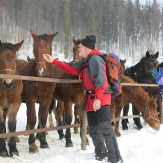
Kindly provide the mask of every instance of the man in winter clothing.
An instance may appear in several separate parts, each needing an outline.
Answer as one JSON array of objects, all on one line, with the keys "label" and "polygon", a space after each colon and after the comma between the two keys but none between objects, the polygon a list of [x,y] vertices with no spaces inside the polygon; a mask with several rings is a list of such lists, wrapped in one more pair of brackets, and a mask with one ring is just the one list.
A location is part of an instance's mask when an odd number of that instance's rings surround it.
[{"label": "man in winter clothing", "polygon": [[111,100],[111,91],[110,86],[107,79],[106,72],[106,65],[103,59],[99,55],[103,54],[99,50],[95,48],[96,38],[93,34],[83,39],[79,45],[79,55],[84,58],[78,62],[72,62],[68,63],[59,61],[60,60],[54,58],[47,54],[44,54],[44,59],[49,62],[50,62],[60,69],[67,73],[79,76],[83,79],[83,86],[86,92],[82,109],[87,112],[88,123],[89,129],[89,133],[93,141],[95,148],[95,159],[101,161],[107,157],[108,162],[112,163],[123,162],[122,158],[119,151],[116,137],[113,128],[111,124],[110,110]]}]

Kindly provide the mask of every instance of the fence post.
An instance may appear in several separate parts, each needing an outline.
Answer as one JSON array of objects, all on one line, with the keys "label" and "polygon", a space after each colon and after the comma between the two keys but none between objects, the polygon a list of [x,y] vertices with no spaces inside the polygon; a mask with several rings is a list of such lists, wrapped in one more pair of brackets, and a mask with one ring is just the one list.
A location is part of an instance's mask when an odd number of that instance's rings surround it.
[{"label": "fence post", "polygon": [[163,113],[162,102],[162,95],[158,98],[161,98],[159,101],[160,101],[160,123],[163,124]]}]

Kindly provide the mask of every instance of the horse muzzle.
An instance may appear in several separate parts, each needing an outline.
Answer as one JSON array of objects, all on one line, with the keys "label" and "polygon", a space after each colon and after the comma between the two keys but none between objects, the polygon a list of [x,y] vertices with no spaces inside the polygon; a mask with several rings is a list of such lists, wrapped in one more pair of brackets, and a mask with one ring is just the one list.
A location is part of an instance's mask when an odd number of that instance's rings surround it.
[{"label": "horse muzzle", "polygon": [[36,72],[39,77],[45,77],[47,73],[47,70],[44,68],[43,67],[40,71],[37,67],[36,69]]},{"label": "horse muzzle", "polygon": [[14,80],[12,79],[3,79],[3,86],[7,89],[11,89],[12,88],[14,84]]},{"label": "horse muzzle", "polygon": [[152,127],[154,130],[159,131],[160,127],[160,123],[158,123],[153,126]]}]

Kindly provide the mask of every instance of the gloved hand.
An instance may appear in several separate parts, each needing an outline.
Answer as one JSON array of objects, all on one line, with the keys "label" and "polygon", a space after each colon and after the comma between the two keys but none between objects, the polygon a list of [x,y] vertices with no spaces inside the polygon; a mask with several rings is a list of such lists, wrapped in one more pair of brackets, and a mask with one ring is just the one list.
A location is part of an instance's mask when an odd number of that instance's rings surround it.
[{"label": "gloved hand", "polygon": [[162,95],[163,95],[163,68],[161,67],[159,67],[159,71],[155,70],[154,70],[152,74],[156,81],[159,86],[159,94]]}]

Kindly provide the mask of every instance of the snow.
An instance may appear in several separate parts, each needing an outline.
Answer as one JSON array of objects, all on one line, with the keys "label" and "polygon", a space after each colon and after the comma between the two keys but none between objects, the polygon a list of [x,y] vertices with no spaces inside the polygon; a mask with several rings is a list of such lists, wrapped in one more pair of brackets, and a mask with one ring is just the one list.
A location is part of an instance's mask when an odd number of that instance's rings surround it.
[{"label": "snow", "polygon": [[[36,142],[39,151],[38,153],[30,154],[28,150],[28,136],[23,135],[19,136],[20,142],[16,145],[19,152],[19,158],[0,158],[1,163],[17,163],[22,162],[37,163],[96,163],[100,163],[94,159],[94,149],[91,138],[88,136],[89,141],[90,145],[88,145],[86,150],[81,150],[81,140],[79,134],[74,134],[71,128],[72,134],[73,147],[67,148],[65,146],[65,140],[60,140],[57,131],[49,131],[47,137],[47,141],[49,145],[49,149],[42,149],[38,146],[40,145],[38,139]],[[162,162],[163,158],[162,151],[163,153],[163,126],[162,124],[159,131],[154,130],[146,124],[141,117],[141,121],[143,125],[143,129],[139,131],[133,123],[133,119],[129,119],[129,131],[124,131],[120,127],[121,137],[116,137],[119,145],[120,151],[125,163],[136,163],[140,162],[151,163],[155,162],[157,163]],[[17,116],[17,131],[21,131],[25,130],[26,124],[26,105],[22,103]],[[38,104],[36,104],[36,110],[38,110]],[[131,109],[129,113],[131,116]],[[54,122],[56,125],[55,117]]]},{"label": "snow", "polygon": [[[0,163],[17,163],[22,162],[37,163],[101,163],[94,159],[94,147],[91,139],[88,135],[90,145],[88,145],[86,150],[81,150],[81,140],[79,134],[74,134],[71,128],[73,147],[67,148],[65,146],[65,140],[60,140],[57,131],[52,131],[48,132],[47,139],[49,145],[49,149],[42,149],[39,147],[40,145],[38,140],[35,141],[38,147],[39,153],[30,154],[29,151],[28,140],[28,136],[24,135],[19,136],[20,142],[16,144],[19,152],[19,156],[17,159],[16,157],[0,158]],[[129,119],[129,131],[123,131],[121,127],[121,122],[120,127],[121,137],[117,137],[117,142],[118,140],[119,147],[124,163],[161,163],[163,159],[163,125],[161,124],[159,132],[154,130],[145,123],[141,117],[141,120],[143,127],[140,131],[136,129],[136,127],[133,122],[133,119]],[[24,131],[26,127],[26,104],[22,103],[17,116],[17,131]],[[38,104],[36,104],[36,112],[38,112]],[[132,63],[128,60],[127,65],[129,65]],[[132,115],[132,112],[130,108],[129,115]],[[54,122],[56,126],[55,117]],[[48,121],[47,124],[48,127]]]}]

